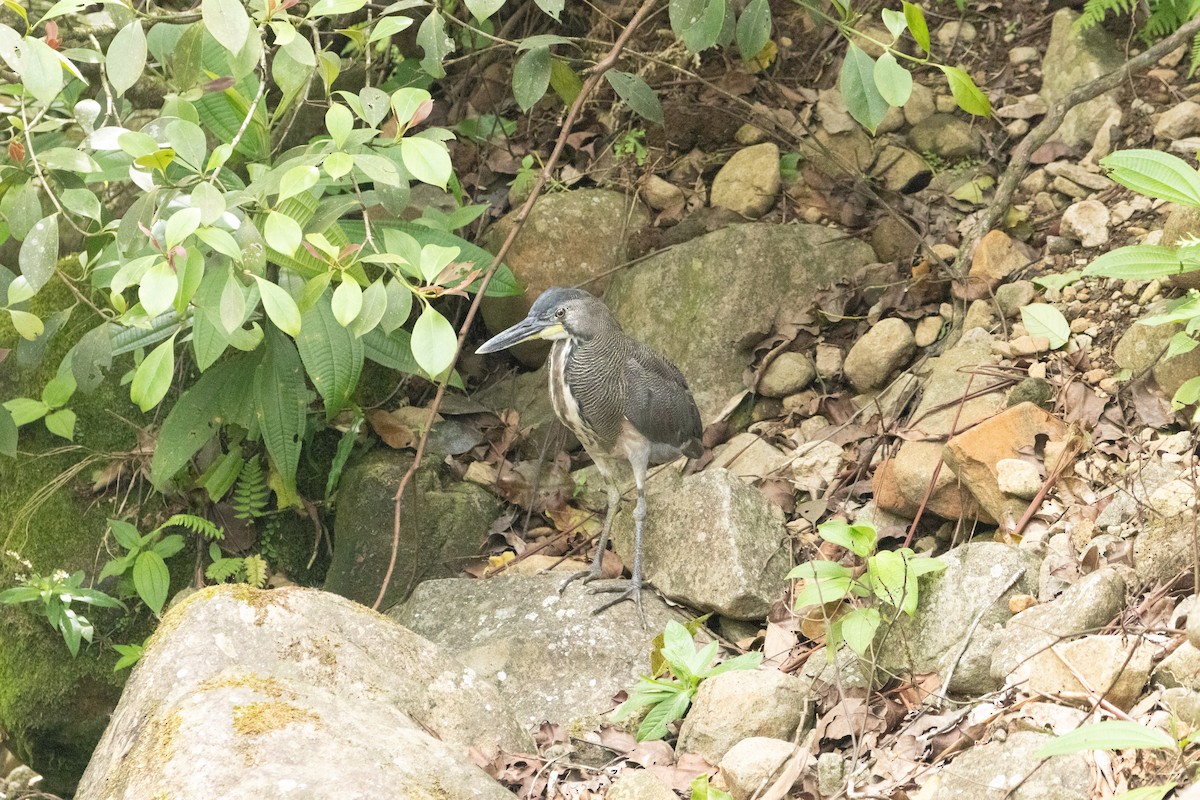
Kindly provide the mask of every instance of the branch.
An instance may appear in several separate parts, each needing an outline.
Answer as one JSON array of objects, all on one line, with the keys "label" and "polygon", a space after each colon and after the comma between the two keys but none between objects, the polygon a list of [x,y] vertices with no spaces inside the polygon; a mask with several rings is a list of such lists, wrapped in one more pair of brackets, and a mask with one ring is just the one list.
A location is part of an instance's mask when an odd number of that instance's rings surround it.
[{"label": "branch", "polygon": [[[546,160],[527,199],[513,219],[513,225],[484,275],[459,332],[454,363],[461,354],[464,342],[492,277],[520,231],[566,146],[567,139],[587,100],[600,84],[604,74],[616,64],[622,51],[634,32],[654,7],[658,0],[644,0],[605,56],[590,69],[588,76],[569,110],[550,155]],[[378,611],[393,576],[399,547],[402,498],[405,490],[421,464],[429,434],[447,389],[448,377],[440,381],[411,464],[401,479],[394,498],[394,517],[393,538],[388,566],[377,597],[371,608]]]},{"label": "branch", "polygon": [[1120,67],[1072,91],[1053,105],[1043,120],[1028,133],[1010,155],[1008,166],[999,180],[994,198],[983,211],[961,246],[952,271],[953,275],[965,275],[976,245],[983,235],[995,227],[1011,205],[1013,194],[1029,166],[1032,155],[1040,147],[1059,129],[1067,113],[1073,108],[1121,85],[1135,73],[1148,67],[1190,40],[1200,31],[1200,15],[1144,52],[1128,60]]}]

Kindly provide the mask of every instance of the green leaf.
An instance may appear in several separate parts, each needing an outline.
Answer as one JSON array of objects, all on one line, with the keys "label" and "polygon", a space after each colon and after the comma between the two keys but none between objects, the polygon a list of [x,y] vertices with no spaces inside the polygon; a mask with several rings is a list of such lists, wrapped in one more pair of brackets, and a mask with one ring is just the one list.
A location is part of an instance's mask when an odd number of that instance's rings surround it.
[{"label": "green leaf", "polygon": [[725,0],[669,0],[669,17],[672,30],[692,53],[698,53],[718,43],[725,21]]},{"label": "green leaf", "polygon": [[873,73],[876,87],[883,98],[890,106],[900,107],[907,103],[912,91],[913,80],[910,72],[898,63],[895,57],[889,52],[885,52],[875,63]]},{"label": "green leaf", "polygon": [[851,611],[839,619],[842,636],[851,649],[861,656],[865,656],[869,650],[881,620],[879,610],[872,608],[859,608]]},{"label": "green leaf", "polygon": [[941,65],[940,68],[946,77],[953,96],[956,102],[961,109],[973,115],[980,116],[991,116],[991,105],[989,100],[977,86],[968,74],[959,67]]},{"label": "green leaf", "polygon": [[706,774],[701,774],[694,779],[690,785],[690,800],[732,800],[732,794],[710,785],[708,775]]},{"label": "green leaf", "polygon": [[1108,177],[1134,191],[1147,196],[1200,208],[1200,175],[1194,167],[1176,156],[1155,150],[1141,149],[1120,150],[1102,158],[1099,164],[1108,170]]},{"label": "green leaf", "polygon": [[1170,791],[1176,787],[1176,783],[1169,783],[1158,785],[1146,786],[1124,792],[1113,796],[1110,800],[1162,800]]},{"label": "green leaf", "polygon": [[1200,260],[1182,260],[1180,249],[1155,245],[1135,245],[1118,248],[1103,254],[1092,261],[1083,271],[1083,275],[1138,280],[1148,280],[1200,269]]},{"label": "green leaf", "polygon": [[164,398],[172,380],[174,368],[174,334],[169,339],[158,346],[145,358],[135,371],[130,392],[131,400],[136,403],[143,412],[148,411],[159,403]]},{"label": "green leaf", "polygon": [[347,405],[360,377],[364,359],[364,343],[336,321],[328,298],[320,298],[302,317],[303,323],[296,344],[306,372],[324,401],[327,418],[331,418]]},{"label": "green leaf", "polygon": [[582,88],[582,81],[578,75],[565,60],[557,57],[552,57],[550,83],[555,92],[564,103],[569,105],[574,102]]},{"label": "green leaf", "polygon": [[445,188],[452,174],[453,169],[448,150],[444,143],[418,137],[406,137],[399,142],[401,156],[405,167],[416,179],[434,186]]},{"label": "green leaf", "polygon": [[271,210],[268,215],[263,230],[264,238],[269,246],[280,253],[287,256],[293,255],[300,246],[303,240],[303,231],[300,225],[289,216],[277,210]]},{"label": "green leaf", "polygon": [[752,59],[760,53],[770,40],[772,29],[772,17],[769,0],[750,0],[737,21],[736,30],[736,39],[739,52],[744,61]]},{"label": "green leaf", "polygon": [[875,550],[877,534],[873,526],[866,524],[852,526],[842,520],[829,520],[818,526],[818,532],[823,539],[842,546],[859,556],[866,557]]},{"label": "green leaf", "polygon": [[337,180],[350,172],[354,165],[354,158],[345,152],[337,151],[326,156],[322,165],[327,174],[333,179]]},{"label": "green leaf", "polygon": [[669,724],[683,717],[691,701],[691,696],[683,687],[669,699],[659,703],[650,709],[640,725],[636,737],[638,742],[659,740],[666,736]]},{"label": "green leaf", "polygon": [[108,519],[107,521],[110,529],[117,543],[127,550],[133,550],[140,546],[141,536],[136,527],[130,523],[122,520]]},{"label": "green leaf", "polygon": [[306,165],[299,165],[288,170],[281,178],[278,198],[278,202],[307,191],[317,184],[319,177],[319,171],[316,166]]},{"label": "green leaf", "polygon": [[457,348],[457,338],[453,327],[446,318],[427,304],[413,327],[412,336],[412,349],[414,358],[429,377],[435,379],[448,369],[453,362]]},{"label": "green leaf", "polygon": [[15,458],[17,453],[18,435],[18,429],[11,414],[6,408],[0,407],[0,456]]},{"label": "green leaf", "polygon": [[348,327],[357,317],[362,308],[363,299],[361,286],[352,278],[348,275],[343,275],[343,280],[334,291],[332,297],[332,312],[338,323],[344,327]]},{"label": "green leaf", "polygon": [[663,643],[659,651],[661,655],[675,676],[685,681],[690,681],[696,674],[691,668],[690,662],[696,653],[693,637],[682,624],[674,620],[669,620],[665,626],[663,636]]},{"label": "green leaf", "polygon": [[31,341],[36,339],[44,332],[44,324],[40,318],[32,313],[10,309],[9,313],[11,321],[18,334],[23,338]]},{"label": "green leaf", "polygon": [[763,652],[748,652],[727,660],[707,672],[705,678],[711,678],[726,672],[752,670],[757,669],[763,661]]},{"label": "green leaf", "polygon": [[664,120],[662,106],[656,94],[640,76],[616,70],[610,70],[604,73],[605,78],[620,98],[627,103],[631,110],[648,120],[662,125]]},{"label": "green leaf", "polygon": [[351,111],[343,105],[336,103],[332,103],[326,112],[325,117],[326,127],[335,145],[340,148],[344,145],[353,128],[354,120]]},{"label": "green leaf", "polygon": [[854,581],[850,576],[836,577],[825,580],[806,582],[803,588],[795,597],[794,610],[798,612],[805,607],[826,604],[843,599],[850,593],[851,585]]},{"label": "green leaf", "polygon": [[113,649],[121,656],[117,661],[113,668],[114,672],[130,667],[137,663],[140,659],[143,653],[143,645],[113,645]]},{"label": "green leaf", "polygon": [[34,292],[39,291],[50,279],[54,274],[59,253],[59,229],[56,215],[50,215],[38,221],[28,233],[21,245],[18,256],[18,261],[22,274]]},{"label": "green leaf", "polygon": [[907,568],[907,560],[901,552],[885,550],[868,559],[868,574],[872,592],[882,601],[911,615],[916,609],[918,586],[915,579],[909,580],[911,576]]},{"label": "green leaf", "polygon": [[545,13],[556,21],[559,21],[561,12],[565,9],[565,0],[535,0],[535,4]]},{"label": "green leaf", "polygon": [[446,33],[445,21],[440,12],[434,10],[427,15],[419,27],[416,39],[417,44],[423,48],[424,56],[420,62],[421,67],[427,74],[436,79],[444,78],[446,74],[442,63],[447,55],[453,52],[455,47],[453,40]]},{"label": "green leaf", "polygon": [[1039,759],[1091,750],[1154,749],[1178,749],[1176,741],[1166,732],[1131,721],[1121,720],[1109,720],[1083,726],[1060,736],[1040,748],[1035,756]]},{"label": "green leaf", "polygon": [[206,29],[222,47],[234,54],[242,50],[251,33],[252,23],[241,0],[201,0],[201,9],[202,19]]},{"label": "green leaf", "polygon": [[63,63],[58,54],[41,39],[27,36],[22,41],[22,54],[18,71],[21,77],[21,85],[40,102],[47,105],[54,101],[64,86]]},{"label": "green leaf", "polygon": [[140,20],[134,20],[121,29],[113,38],[105,57],[105,71],[111,86],[117,96],[121,96],[141,78],[146,65],[147,55],[147,46],[146,39]]},{"label": "green leaf", "polygon": [[903,12],[887,8],[881,9],[881,18],[889,32],[893,36],[893,41],[901,36],[907,27],[907,22]]},{"label": "green leaf", "polygon": [[399,16],[387,16],[378,20],[371,32],[368,38],[368,43],[372,43],[395,35],[409,28],[414,23],[411,18]]},{"label": "green leaf", "polygon": [[44,423],[48,431],[55,435],[68,440],[73,440],[73,436],[76,419],[75,413],[69,409],[61,409],[49,414],[45,418]]},{"label": "green leaf", "polygon": [[790,579],[821,580],[837,577],[851,577],[850,569],[834,561],[822,560],[812,560],[799,565],[791,570],[785,578]]},{"label": "green leaf", "polygon": [[515,64],[512,77],[513,96],[522,111],[527,111],[543,97],[549,85],[551,76],[551,56],[548,47],[530,49]]},{"label": "green leaf", "polygon": [[311,7],[306,17],[310,18],[322,16],[333,16],[351,14],[359,10],[365,6],[365,0],[318,0]]},{"label": "green leaf", "polygon": [[135,589],[142,600],[156,615],[160,614],[168,595],[170,578],[169,571],[162,557],[154,551],[148,550],[139,554],[133,566],[133,579]]},{"label": "green leaf", "polygon": [[904,16],[909,30],[917,44],[925,52],[929,54],[931,42],[928,28],[922,8],[918,5],[907,0],[903,0],[903,6]]},{"label": "green leaf", "polygon": [[273,282],[254,276],[259,288],[262,301],[268,317],[282,331],[293,337],[297,336],[301,329],[301,316],[298,308],[294,300],[288,292]]},{"label": "green leaf", "polygon": [[148,315],[153,318],[169,309],[173,303],[179,287],[178,276],[170,264],[165,261],[159,261],[144,274],[140,282],[138,293],[139,300]]},{"label": "green leaf", "polygon": [[1056,350],[1066,344],[1070,336],[1070,328],[1069,324],[1061,312],[1053,306],[1046,304],[1036,303],[1020,307],[1023,325],[1031,336],[1045,338],[1049,340],[1051,348]]},{"label": "green leaf", "polygon": [[49,405],[42,401],[29,398],[18,397],[4,402],[3,407],[10,415],[15,425],[19,427],[42,418],[50,409]]},{"label": "green leaf", "polygon": [[383,278],[380,278],[367,287],[362,296],[362,306],[360,312],[351,327],[351,331],[355,337],[361,337],[378,325],[387,309],[388,300]]},{"label": "green leaf", "polygon": [[850,115],[873,135],[890,107],[877,88],[874,75],[875,61],[855,44],[849,43],[839,76],[839,87]]},{"label": "green leaf", "polygon": [[387,307],[380,323],[384,333],[389,334],[405,324],[411,312],[413,300],[413,294],[406,284],[395,278],[387,280],[385,291],[387,302]]},{"label": "green leaf", "polygon": [[280,333],[268,330],[265,340],[265,352],[262,362],[256,370],[254,388],[256,413],[270,460],[289,494],[295,494],[295,482],[307,412],[307,391],[304,379],[304,370],[294,344]]}]

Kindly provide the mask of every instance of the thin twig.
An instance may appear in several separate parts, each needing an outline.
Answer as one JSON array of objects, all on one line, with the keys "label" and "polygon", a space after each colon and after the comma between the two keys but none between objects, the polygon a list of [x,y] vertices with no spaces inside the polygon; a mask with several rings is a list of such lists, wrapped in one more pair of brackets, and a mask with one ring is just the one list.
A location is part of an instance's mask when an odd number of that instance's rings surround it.
[{"label": "thin twig", "polygon": [[[521,229],[542,189],[550,179],[552,171],[565,148],[569,134],[580,114],[585,103],[599,85],[605,73],[615,65],[621,52],[632,35],[655,5],[658,0],[644,0],[605,56],[591,68],[588,76],[570,108],[561,128],[553,149],[540,171],[529,196],[514,218],[512,227],[484,274],[459,332],[454,362],[459,358],[467,335],[492,277]],[[399,546],[402,499],[405,489],[421,464],[429,434],[447,389],[448,381],[444,378],[439,383],[412,462],[402,477],[394,497],[394,520],[393,537],[388,566],[377,597],[372,606],[373,610],[379,610],[394,573]]]}]

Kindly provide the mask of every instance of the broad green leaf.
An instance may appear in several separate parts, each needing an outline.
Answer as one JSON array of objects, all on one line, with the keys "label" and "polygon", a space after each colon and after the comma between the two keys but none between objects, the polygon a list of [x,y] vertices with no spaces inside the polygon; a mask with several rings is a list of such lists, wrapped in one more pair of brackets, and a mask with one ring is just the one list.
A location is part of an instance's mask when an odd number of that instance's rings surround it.
[{"label": "broad green leaf", "polygon": [[610,70],[604,73],[604,77],[612,87],[617,94],[633,111],[649,121],[662,124],[664,120],[662,106],[656,94],[640,76],[616,70]]},{"label": "broad green leaf", "polygon": [[354,161],[353,157],[346,153],[340,151],[336,151],[326,156],[323,163],[323,168],[330,177],[335,180],[339,179],[349,173],[354,165]]},{"label": "broad green leaf", "polygon": [[41,289],[54,274],[59,253],[59,233],[57,215],[50,215],[36,223],[22,242],[18,257],[21,272],[30,286],[35,292]]},{"label": "broad green leaf", "polygon": [[956,102],[961,109],[973,115],[980,116],[991,116],[991,105],[989,100],[977,86],[968,74],[959,67],[941,65],[940,67],[946,77],[953,96]]},{"label": "broad green leaf", "polygon": [[17,453],[18,435],[18,430],[10,412],[4,408],[0,408],[0,456],[15,458]]},{"label": "broad green leaf", "polygon": [[186,239],[194,233],[199,226],[202,214],[199,208],[183,208],[171,216],[167,221],[165,232],[165,241],[167,248],[172,248],[183,243]]},{"label": "broad green leaf", "polygon": [[399,170],[392,160],[375,154],[360,153],[353,156],[354,165],[364,172],[371,181],[378,185],[397,187],[401,184],[401,178]]},{"label": "broad green leaf", "polygon": [[750,0],[738,19],[736,27],[736,39],[739,52],[744,61],[752,59],[760,53],[770,40],[772,29],[772,17],[769,0]]},{"label": "broad green leaf", "polygon": [[1181,331],[1173,335],[1168,344],[1168,348],[1165,357],[1168,359],[1191,351],[1197,347],[1200,343],[1185,332]]},{"label": "broad green leaf", "polygon": [[875,550],[877,535],[873,527],[869,525],[852,525],[840,520],[829,520],[818,526],[818,534],[825,540],[842,546],[859,556],[863,557],[867,556]]},{"label": "broad green leaf", "polygon": [[301,245],[303,238],[303,231],[300,225],[292,218],[277,210],[271,210],[268,215],[263,230],[264,238],[269,246],[283,255],[292,256]]},{"label": "broad green leaf", "polygon": [[387,308],[380,321],[380,325],[385,333],[389,334],[401,327],[406,323],[412,309],[413,297],[412,291],[402,282],[398,279],[392,278],[387,281],[385,289],[387,302]]},{"label": "broad green leaf", "polygon": [[1103,254],[1092,261],[1083,271],[1083,275],[1139,280],[1150,280],[1184,272],[1200,269],[1200,260],[1182,261],[1180,249],[1154,245],[1134,245],[1118,248]]},{"label": "broad green leaf", "polygon": [[669,17],[672,30],[684,43],[687,48],[694,53],[698,53],[718,43],[725,21],[725,0],[669,0]]},{"label": "broad green leaf", "polygon": [[428,244],[421,248],[420,261],[420,271],[422,276],[428,284],[435,284],[443,271],[459,256],[460,248],[456,247],[447,247],[435,244]]},{"label": "broad green leaf", "polygon": [[482,21],[486,20],[500,9],[504,5],[504,0],[466,0],[466,6],[476,20]]},{"label": "broad green leaf", "polygon": [[1036,754],[1037,759],[1098,749],[1113,750],[1134,749],[1177,749],[1178,745],[1172,736],[1159,729],[1146,726],[1136,722],[1123,720],[1110,720],[1082,726],[1062,735],[1042,746]]},{"label": "broad green leaf", "polygon": [[869,650],[872,642],[880,624],[880,614],[878,610],[873,608],[859,608],[851,611],[839,619],[842,636],[851,649],[861,656],[865,656]]},{"label": "broad green leaf", "polygon": [[342,104],[332,103],[326,112],[325,117],[326,127],[335,145],[340,148],[344,145],[353,127],[354,122],[352,112]]},{"label": "broad green leaf", "polygon": [[242,50],[251,33],[252,23],[241,0],[201,0],[201,11],[203,23],[210,34],[225,49],[235,54]]},{"label": "broad green leaf", "polygon": [[876,85],[874,74],[875,63],[873,59],[855,44],[849,43],[839,76],[839,87],[850,115],[873,135],[882,121],[889,107],[887,102],[880,93]]},{"label": "broad green leaf", "polygon": [[705,677],[714,677],[718,675],[733,671],[753,670],[758,668],[763,660],[763,652],[748,652],[727,660],[708,671]]},{"label": "broad green leaf", "polygon": [[331,418],[346,406],[358,382],[364,360],[364,346],[361,340],[336,321],[328,298],[321,298],[302,317],[301,332],[296,341],[298,351],[307,373],[324,401],[327,418]]},{"label": "broad green leaf", "polygon": [[368,43],[372,43],[384,39],[402,32],[411,26],[414,22],[411,18],[399,16],[386,16],[378,20],[373,28],[368,38]]},{"label": "broad green leaf", "polygon": [[364,7],[366,0],[319,0],[311,6],[306,18],[324,16],[334,16],[354,13]]},{"label": "broad green leaf", "polygon": [[22,41],[22,51],[19,72],[21,79],[21,85],[41,103],[48,105],[56,98],[64,86],[63,65],[58,54],[41,39],[27,36]]},{"label": "broad green leaf", "polygon": [[19,397],[3,402],[3,407],[10,415],[15,425],[19,427],[41,418],[51,410],[45,402],[28,398]]},{"label": "broad green leaf", "polygon": [[150,352],[135,371],[131,386],[130,395],[132,401],[145,413],[160,403],[170,386],[174,370],[174,335]]},{"label": "broad green leaf", "polygon": [[220,297],[218,310],[218,319],[225,334],[231,334],[241,327],[246,318],[247,304],[246,291],[233,272],[227,272]]},{"label": "broad green leaf", "polygon": [[1177,411],[1200,400],[1200,375],[1186,380],[1176,391],[1172,399],[1171,404],[1172,410]]},{"label": "broad green leaf", "polygon": [[883,550],[868,560],[868,574],[872,591],[882,601],[911,615],[916,609],[918,586],[915,575],[911,575],[907,567],[908,561],[905,554],[895,551]]},{"label": "broad green leaf", "polygon": [[35,294],[27,279],[23,276],[16,276],[9,284],[6,292],[9,306],[14,306],[24,302],[32,298]]},{"label": "broad green leaf", "polygon": [[162,557],[156,552],[148,550],[140,553],[133,566],[133,579],[135,588],[139,596],[156,615],[160,614],[168,596],[170,577],[169,571]]},{"label": "broad green leaf", "polygon": [[60,373],[48,382],[42,391],[42,401],[49,407],[53,409],[60,408],[70,400],[77,388],[74,377],[69,369],[60,369]]},{"label": "broad green leaf", "polygon": [[535,4],[545,13],[556,21],[559,21],[561,13],[564,9],[565,5],[565,0],[535,0]]},{"label": "broad green leaf", "polygon": [[665,737],[670,723],[682,718],[690,704],[691,700],[690,694],[681,686],[678,692],[669,699],[652,707],[639,726],[636,737],[638,741],[655,741]]},{"label": "broad green leaf", "polygon": [[149,317],[156,317],[170,308],[174,301],[179,287],[178,277],[174,269],[165,261],[160,261],[144,273],[139,285],[138,298]]},{"label": "broad green leaf", "polygon": [[427,139],[416,137],[406,137],[399,142],[401,155],[405,168],[418,180],[444,189],[453,173],[453,169],[449,154],[445,144]]},{"label": "broad green leaf", "polygon": [[1039,303],[1021,306],[1020,310],[1023,323],[1028,333],[1035,337],[1043,337],[1049,340],[1051,349],[1057,349],[1065,345],[1070,336],[1070,327],[1068,322],[1060,311],[1051,305]]},{"label": "broad green leaf", "polygon": [[813,560],[801,564],[794,568],[787,574],[786,579],[819,580],[836,577],[851,577],[851,571],[846,567],[834,561],[824,560]]},{"label": "broad green leaf", "polygon": [[894,40],[900,37],[907,27],[907,22],[903,12],[887,8],[881,9],[881,18]]},{"label": "broad green leaf", "polygon": [[1110,800],[1161,800],[1176,787],[1176,783],[1169,783],[1157,785],[1145,786],[1130,790],[1113,796]]},{"label": "broad green leaf", "polygon": [[550,83],[555,92],[564,103],[569,105],[574,102],[582,88],[582,81],[578,75],[565,60],[557,57],[552,57]]},{"label": "broad green leaf", "polygon": [[186,120],[178,119],[167,125],[166,132],[167,140],[180,160],[194,172],[198,172],[204,168],[207,152],[207,143],[204,132],[197,124]]},{"label": "broad green leaf", "polygon": [[910,72],[898,63],[895,57],[889,52],[885,52],[875,63],[873,74],[876,86],[880,94],[889,105],[896,107],[901,107],[908,102],[912,90],[913,80]]},{"label": "broad green leaf", "polygon": [[0,199],[0,209],[3,213],[11,234],[22,241],[43,216],[39,190],[33,181],[26,181],[7,191]]},{"label": "broad green leaf", "polygon": [[357,317],[362,309],[363,295],[361,286],[350,275],[343,275],[343,279],[333,293],[332,300],[332,311],[337,323],[347,328]]},{"label": "broad green leaf", "polygon": [[444,58],[455,50],[454,42],[446,33],[445,21],[440,12],[435,10],[426,15],[419,28],[416,39],[417,44],[422,47],[424,55],[420,63],[422,68],[427,74],[436,79],[444,78],[446,74],[443,65]]},{"label": "broad green leaf", "polygon": [[407,125],[422,106],[427,103],[431,102],[431,96],[428,91],[414,87],[403,87],[393,92],[390,98],[390,104],[395,115],[402,125]]},{"label": "broad green leaf", "polygon": [[830,578],[826,580],[806,582],[802,590],[796,594],[794,608],[797,612],[806,607],[816,605],[822,605],[842,599],[850,593],[850,588],[853,580],[850,576]]},{"label": "broad green leaf", "polygon": [[453,327],[446,318],[430,306],[426,305],[413,327],[412,336],[412,347],[413,355],[419,365],[429,377],[435,379],[448,369],[453,362],[457,348],[457,338]]},{"label": "broad green leaf", "polygon": [[292,337],[296,337],[301,329],[301,316],[298,308],[294,300],[288,292],[275,283],[254,275],[259,288],[263,305],[267,315],[278,328]]},{"label": "broad green leaf", "polygon": [[663,644],[658,650],[675,676],[683,680],[687,681],[697,674],[691,669],[691,662],[697,651],[695,646],[693,637],[684,626],[675,620],[667,621],[663,634]]},{"label": "broad green leaf", "polygon": [[903,9],[907,26],[917,44],[924,52],[929,53],[931,42],[928,28],[922,8],[917,4],[903,0]]},{"label": "broad green leaf", "polygon": [[522,111],[527,111],[539,100],[543,97],[549,85],[551,76],[551,56],[548,48],[543,47],[530,50],[520,57],[514,66],[512,80],[513,96]]},{"label": "broad green leaf", "polygon": [[60,199],[66,210],[78,216],[97,221],[101,221],[101,205],[99,199],[93,191],[85,188],[64,189],[60,195]]},{"label": "broad green leaf", "polygon": [[1108,177],[1134,191],[1152,198],[1166,200],[1200,208],[1200,175],[1194,167],[1176,156],[1161,151],[1144,149],[1119,150],[1103,158],[1100,163],[1108,172]]},{"label": "broad green leaf", "polygon": [[280,333],[268,329],[263,360],[256,370],[254,388],[256,414],[271,462],[289,494],[295,494],[295,483],[306,419],[308,391],[305,384],[303,366],[292,341]]},{"label": "broad green leaf", "polygon": [[378,325],[387,309],[388,300],[383,277],[369,285],[362,295],[362,306],[359,314],[351,326],[351,331],[355,337],[361,337]]},{"label": "broad green leaf", "polygon": [[319,178],[319,172],[317,167],[308,165],[299,165],[288,170],[281,178],[278,198],[279,202],[308,190],[315,186]]},{"label": "broad green leaf", "polygon": [[116,95],[121,96],[141,78],[146,65],[147,53],[146,39],[140,20],[134,20],[121,29],[113,38],[105,57],[105,72]]},{"label": "broad green leaf", "polygon": [[46,428],[53,434],[68,440],[73,440],[73,436],[76,419],[75,413],[69,409],[61,409],[46,415],[44,422]]},{"label": "broad green leaf", "polygon": [[44,324],[41,318],[32,313],[10,309],[9,313],[12,324],[21,337],[31,341],[37,339],[44,332]]}]

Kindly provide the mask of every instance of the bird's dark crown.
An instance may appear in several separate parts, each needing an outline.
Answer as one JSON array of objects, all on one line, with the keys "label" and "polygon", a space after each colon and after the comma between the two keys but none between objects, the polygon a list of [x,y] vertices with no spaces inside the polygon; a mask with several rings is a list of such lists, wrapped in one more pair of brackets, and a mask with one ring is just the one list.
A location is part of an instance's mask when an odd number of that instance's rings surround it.
[{"label": "bird's dark crown", "polygon": [[617,330],[621,327],[602,300],[583,290],[570,288],[555,287],[546,290],[536,299],[530,310],[529,317],[537,319],[560,322],[565,330],[572,336],[584,339],[592,338],[600,333]]}]

